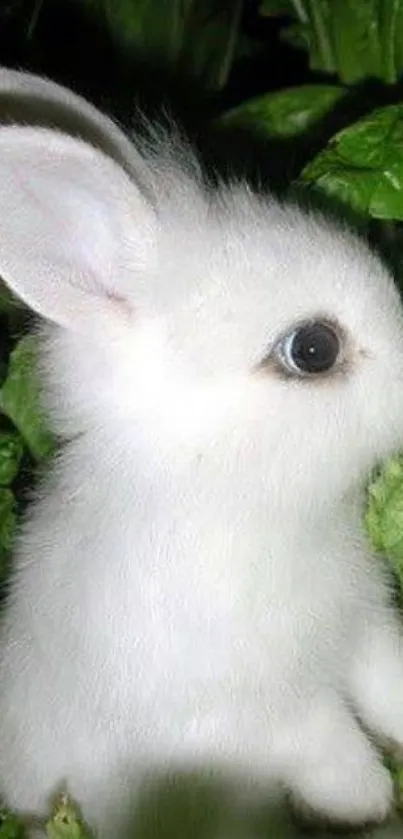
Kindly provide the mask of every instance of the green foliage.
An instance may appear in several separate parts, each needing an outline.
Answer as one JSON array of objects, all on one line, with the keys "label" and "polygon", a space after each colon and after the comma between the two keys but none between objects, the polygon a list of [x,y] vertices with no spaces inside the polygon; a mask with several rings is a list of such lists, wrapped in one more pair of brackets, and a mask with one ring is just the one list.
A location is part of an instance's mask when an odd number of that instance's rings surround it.
[{"label": "green foliage", "polygon": [[379,219],[399,221],[403,221],[403,103],[376,110],[363,119],[345,129],[335,136],[329,145],[310,163],[306,166],[302,174],[302,180],[318,187],[326,193],[335,197],[361,214]]},{"label": "green foliage", "polygon": [[268,16],[283,14],[290,16],[292,22],[284,29],[283,38],[293,45],[308,50],[311,69],[338,75],[342,82],[349,84],[368,78],[377,78],[389,84],[397,83],[403,69],[403,4],[402,0],[324,0],[261,0],[261,14]]},{"label": "green foliage", "polygon": [[126,53],[134,53],[140,58],[170,67],[190,79],[200,81],[204,87],[211,90],[219,89],[225,86],[239,40],[239,27],[242,4],[241,0],[189,0],[82,0],[99,16],[105,20],[113,36]]},{"label": "green foliage", "polygon": [[[79,812],[76,806],[66,795],[62,795],[56,802],[52,812],[49,817],[44,826],[48,839],[92,839],[92,835],[80,816]],[[24,825],[22,821],[12,813],[3,810],[0,814],[0,839],[26,839],[27,833]]]},{"label": "green foliage", "polygon": [[24,829],[20,820],[12,814],[5,811],[0,811],[0,839],[24,839]]},{"label": "green foliage", "polygon": [[392,459],[384,465],[382,469],[370,485],[368,493],[368,505],[365,517],[365,521],[371,541],[375,550],[385,555],[393,565],[403,590],[403,455]]},{"label": "green foliage", "polygon": [[26,336],[19,341],[12,352],[10,358],[7,378],[0,391],[0,409],[15,425],[33,456],[37,460],[41,460],[51,452],[53,443],[51,438],[45,427],[45,423],[38,406],[38,385],[35,370],[35,338],[31,336]]},{"label": "green foliage", "polygon": [[49,839],[91,839],[90,831],[83,821],[75,805],[67,796],[63,795],[57,801],[50,819],[46,822],[46,832]]},{"label": "green foliage", "polygon": [[284,90],[266,94],[248,101],[233,109],[224,113],[216,122],[223,127],[251,127],[259,132],[264,136],[289,138],[300,135],[329,113],[332,109],[346,94],[346,89],[340,86],[319,84],[293,87]]},{"label": "green foliage", "polygon": [[10,569],[11,553],[13,542],[15,529],[17,522],[16,500],[11,489],[0,488],[0,584],[5,583]]},{"label": "green foliage", "polygon": [[[39,463],[44,461],[52,452],[54,445],[39,407],[37,379],[35,368],[35,337],[25,336],[16,342],[9,359],[6,376],[0,391],[0,421],[5,424],[0,429],[0,586],[6,581],[9,570],[11,553],[15,530],[18,520],[19,505],[14,488],[20,477],[20,471],[26,459]],[[5,311],[10,311],[8,298],[4,295]]]},{"label": "green foliage", "polygon": [[22,440],[18,433],[11,431],[0,431],[0,487],[9,486],[17,476],[23,453],[23,445]]}]

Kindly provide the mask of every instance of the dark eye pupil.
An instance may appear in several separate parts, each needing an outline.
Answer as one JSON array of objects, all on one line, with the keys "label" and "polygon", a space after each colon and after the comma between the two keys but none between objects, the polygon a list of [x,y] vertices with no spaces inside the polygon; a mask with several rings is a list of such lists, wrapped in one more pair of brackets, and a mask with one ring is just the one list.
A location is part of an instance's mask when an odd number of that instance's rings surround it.
[{"label": "dark eye pupil", "polygon": [[291,345],[290,352],[293,362],[300,371],[306,373],[319,373],[327,371],[332,368],[336,361],[339,353],[339,341],[337,336],[331,327],[325,324],[317,324],[303,326],[296,332]]}]

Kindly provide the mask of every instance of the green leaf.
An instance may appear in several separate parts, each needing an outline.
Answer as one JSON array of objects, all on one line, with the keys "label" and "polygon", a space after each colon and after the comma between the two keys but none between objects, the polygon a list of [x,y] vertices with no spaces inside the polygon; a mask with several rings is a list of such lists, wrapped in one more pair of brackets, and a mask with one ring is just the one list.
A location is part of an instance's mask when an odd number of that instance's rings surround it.
[{"label": "green leaf", "polygon": [[310,63],[310,69],[331,73],[335,73],[337,69],[334,45],[334,22],[333,17],[336,0],[262,0],[259,10],[262,15],[269,16],[285,15],[291,18],[291,23],[286,26],[281,34],[281,40],[288,42],[293,46],[306,49],[309,53]]},{"label": "green leaf", "polygon": [[183,37],[178,65],[184,74],[203,83],[204,87],[209,90],[215,90],[222,89],[227,82],[234,58],[238,41],[242,8],[242,0],[229,0],[225,3],[220,0],[194,0],[189,5],[188,15],[183,27]]},{"label": "green leaf", "polygon": [[[403,70],[403,0],[386,0],[382,3],[377,0],[328,0],[328,7],[330,11],[325,28],[333,44],[335,69],[343,83],[351,84],[367,78],[378,78],[387,83],[396,83]],[[311,36],[317,29],[312,13],[309,15]],[[311,10],[321,5],[315,0],[306,0]],[[319,63],[316,69],[326,69],[324,65]]]},{"label": "green leaf", "polygon": [[11,490],[7,488],[0,488],[0,549],[8,553],[11,549],[13,543],[16,520],[16,504],[14,496]]},{"label": "green leaf", "polygon": [[403,455],[388,461],[370,485],[368,491],[368,502],[365,517],[365,523],[373,548],[386,556],[392,564],[400,582],[403,586]]},{"label": "green leaf", "polygon": [[396,83],[403,70],[403,0],[389,0],[389,2],[378,3],[379,17],[380,52],[382,71],[380,76],[386,83]]},{"label": "green leaf", "polygon": [[53,441],[46,427],[43,416],[38,404],[38,385],[36,371],[36,339],[32,336],[28,336],[21,339],[11,354],[9,364],[8,376],[0,391],[0,410],[9,417],[20,433],[35,459],[40,460],[49,455],[53,447]]},{"label": "green leaf", "polygon": [[66,795],[62,795],[55,804],[53,815],[46,825],[46,830],[48,839],[91,839],[91,835],[88,829],[82,820],[77,809],[73,803]]},{"label": "green leaf", "polygon": [[2,583],[7,579],[10,567],[11,553],[17,521],[16,504],[13,493],[8,489],[0,489],[0,583]]},{"label": "green leaf", "polygon": [[183,37],[183,21],[189,5],[189,0],[182,2],[178,0],[158,0],[158,9],[156,0],[83,0],[91,8],[99,18],[103,17],[107,24],[113,37],[119,42],[122,47],[131,50],[135,50],[138,54],[148,56],[152,59],[167,59],[174,62],[178,55]]},{"label": "green leaf", "polygon": [[310,58],[310,68],[329,73],[335,73],[337,69],[336,59],[334,47],[334,24],[332,16],[334,13],[334,6],[339,0],[305,0],[304,7],[304,17],[300,16],[302,20],[306,19]]},{"label": "green leaf", "polygon": [[395,782],[396,788],[397,805],[400,811],[403,809],[403,764],[395,761],[392,770]]},{"label": "green leaf", "polygon": [[0,839],[24,839],[25,833],[23,826],[19,819],[15,816],[7,811],[0,811]]},{"label": "green leaf", "polygon": [[17,432],[0,431],[0,486],[9,486],[14,480],[18,473],[19,467],[23,454],[23,444],[20,436]]},{"label": "green leaf", "polygon": [[379,109],[336,135],[329,144],[302,172],[300,181],[313,185],[347,204],[359,213],[379,219],[403,221],[403,105],[399,104]]},{"label": "green leaf", "polygon": [[403,0],[322,0],[263,0],[260,7],[261,14],[269,16],[284,15],[291,17],[291,23],[284,28],[281,38],[293,45],[308,50],[310,68],[321,72],[336,73],[343,84],[351,84],[370,78],[377,78],[387,83],[396,83],[403,72]]},{"label": "green leaf", "polygon": [[380,25],[379,14],[381,6],[391,6],[394,1],[379,4],[379,0],[334,0],[331,4],[332,15],[331,19],[332,37],[334,48],[335,64],[338,75],[344,83],[351,84],[365,78],[383,78],[382,53],[380,39]]},{"label": "green leaf", "polygon": [[82,0],[99,16],[103,16],[114,38],[127,53],[170,68],[202,83],[207,90],[221,89],[226,82],[234,58],[242,9],[242,0],[228,0],[224,3],[220,0]]},{"label": "green leaf", "polygon": [[254,127],[270,137],[291,137],[300,135],[331,111],[335,104],[341,100],[346,94],[346,89],[341,87],[329,85],[306,85],[290,88],[277,92],[264,95],[248,101],[224,114],[217,121],[217,125],[232,127]]}]

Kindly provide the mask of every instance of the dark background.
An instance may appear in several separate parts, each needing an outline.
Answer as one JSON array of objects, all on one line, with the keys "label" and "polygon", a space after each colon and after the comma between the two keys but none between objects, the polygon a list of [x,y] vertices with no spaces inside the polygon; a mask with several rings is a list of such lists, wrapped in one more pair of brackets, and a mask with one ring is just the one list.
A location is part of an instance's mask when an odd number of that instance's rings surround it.
[{"label": "dark background", "polygon": [[207,97],[193,86],[187,87],[182,79],[170,77],[167,69],[138,63],[134,55],[125,55],[118,47],[94,6],[94,12],[78,0],[43,0],[35,20],[36,0],[2,0],[0,8],[0,63],[11,66],[43,73],[68,84],[98,100],[111,101],[112,107],[118,107],[124,95],[133,97],[143,105],[158,104],[170,100],[178,110],[187,111],[231,107],[252,96],[291,85],[312,81],[306,54],[280,42],[278,35],[285,18],[263,18],[258,13],[258,1],[245,0],[242,18],[242,32],[254,43],[253,54],[237,61],[225,90],[216,97]]},{"label": "dark background", "polygon": [[[336,132],[374,108],[403,98],[402,84],[388,86],[370,79],[351,88],[341,107],[337,106],[308,133],[289,141],[264,140],[248,128],[247,133],[237,130],[232,134],[216,132],[211,126],[215,116],[254,96],[296,85],[319,82],[339,84],[338,78],[310,71],[307,53],[286,44],[279,36],[287,17],[266,18],[259,14],[259,0],[244,0],[241,24],[241,37],[245,45],[244,54],[234,62],[228,81],[222,90],[209,93],[203,85],[190,81],[183,72],[176,72],[138,55],[134,49],[126,49],[112,33],[102,15],[102,0],[0,0],[0,64],[43,74],[72,88],[118,119],[125,128],[135,127],[134,120],[138,108],[149,117],[159,114],[162,107],[172,113],[184,126],[211,168],[238,172],[275,190],[287,189],[306,163],[313,158]],[[231,0],[221,0],[224,7]]]}]

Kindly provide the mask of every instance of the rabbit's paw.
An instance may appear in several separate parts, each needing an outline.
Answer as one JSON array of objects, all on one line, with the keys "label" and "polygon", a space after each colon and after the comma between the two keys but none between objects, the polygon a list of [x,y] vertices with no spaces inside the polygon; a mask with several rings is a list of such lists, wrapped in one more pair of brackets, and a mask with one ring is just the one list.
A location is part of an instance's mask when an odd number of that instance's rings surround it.
[{"label": "rabbit's paw", "polygon": [[392,745],[395,752],[401,758],[403,754],[403,638],[399,624],[388,614],[382,615],[378,623],[365,628],[360,634],[357,652],[352,665],[349,687],[351,699],[364,722],[385,744]]},{"label": "rabbit's paw", "polygon": [[305,816],[321,817],[326,821],[354,826],[378,824],[386,819],[391,811],[393,803],[393,784],[388,772],[380,762],[366,767],[366,771],[358,772],[354,757],[350,756],[351,766],[347,757],[343,764],[330,760],[311,768],[306,778],[300,778],[298,792],[294,794],[294,805]]},{"label": "rabbit's paw", "polygon": [[393,783],[376,750],[350,712],[341,701],[334,697],[312,710],[293,732],[288,745],[288,784],[297,803],[303,802],[304,808],[313,811],[320,816],[333,822],[354,825],[382,822],[388,815],[393,806]]}]

